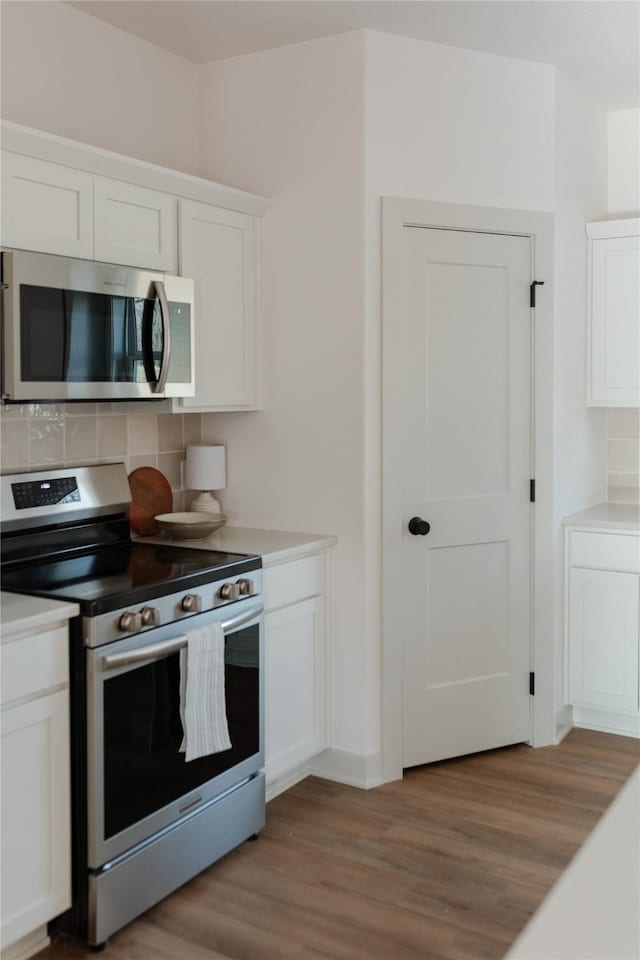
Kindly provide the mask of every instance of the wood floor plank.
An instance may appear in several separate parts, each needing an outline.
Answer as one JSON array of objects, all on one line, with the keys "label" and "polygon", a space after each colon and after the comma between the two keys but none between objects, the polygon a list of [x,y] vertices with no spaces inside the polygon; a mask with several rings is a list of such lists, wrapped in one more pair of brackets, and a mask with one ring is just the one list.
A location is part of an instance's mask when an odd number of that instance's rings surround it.
[{"label": "wood floor plank", "polygon": [[[367,792],[310,777],[268,804],[267,825],[258,843],[243,845],[112,938],[107,960],[415,960],[497,960],[502,957],[640,760],[640,740],[574,729],[559,747],[534,750],[521,745],[408,770],[403,780]],[[83,960],[94,955],[83,946],[59,940],[38,955],[40,960]]]}]

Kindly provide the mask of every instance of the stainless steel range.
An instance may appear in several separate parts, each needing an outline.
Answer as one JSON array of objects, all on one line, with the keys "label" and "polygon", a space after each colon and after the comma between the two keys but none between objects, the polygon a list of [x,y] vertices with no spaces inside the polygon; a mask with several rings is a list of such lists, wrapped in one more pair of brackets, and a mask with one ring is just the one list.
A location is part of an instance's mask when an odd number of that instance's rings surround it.
[{"label": "stainless steel range", "polygon": [[[262,569],[261,558],[131,541],[126,515],[130,494],[123,463],[0,477],[3,545],[2,575],[4,590],[77,602],[82,613],[70,624],[72,774],[73,908],[58,921],[57,927],[101,947],[110,935],[226,853],[260,831],[265,821],[263,743]],[[180,712],[180,650],[186,645],[188,632],[218,621],[224,628],[225,702],[231,748],[186,762],[180,750],[183,733]]]}]

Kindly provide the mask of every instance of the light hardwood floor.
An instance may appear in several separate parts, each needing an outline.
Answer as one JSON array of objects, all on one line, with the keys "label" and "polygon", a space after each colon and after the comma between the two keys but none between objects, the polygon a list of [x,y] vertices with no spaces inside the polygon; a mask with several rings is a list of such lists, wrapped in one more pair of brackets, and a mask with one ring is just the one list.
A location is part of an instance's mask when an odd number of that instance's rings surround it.
[{"label": "light hardwood floor", "polygon": [[[310,777],[268,804],[268,824],[257,843],[245,844],[112,938],[106,960],[357,960],[473,960],[502,957],[640,760],[640,741],[575,729],[559,747],[536,750],[515,746],[410,770],[403,780],[367,792]],[[80,946],[60,941],[38,955],[39,960],[96,956]]]}]

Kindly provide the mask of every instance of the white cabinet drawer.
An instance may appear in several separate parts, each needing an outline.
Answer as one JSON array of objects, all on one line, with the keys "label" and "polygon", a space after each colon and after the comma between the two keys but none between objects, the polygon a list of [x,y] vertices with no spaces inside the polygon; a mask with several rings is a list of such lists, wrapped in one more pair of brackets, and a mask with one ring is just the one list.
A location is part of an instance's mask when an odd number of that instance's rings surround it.
[{"label": "white cabinet drawer", "polygon": [[572,531],[570,539],[569,563],[570,567],[583,567],[606,570],[614,570],[623,572],[640,573],[640,537],[628,534],[590,533],[578,531]]},{"label": "white cabinet drawer", "polygon": [[29,696],[68,682],[68,631],[66,627],[59,627],[36,635],[4,643],[1,650],[2,662],[2,705]]},{"label": "white cabinet drawer", "polygon": [[324,591],[323,572],[323,559],[321,555],[316,555],[265,569],[263,582],[264,586],[265,611],[272,610],[303,599],[319,594]]}]

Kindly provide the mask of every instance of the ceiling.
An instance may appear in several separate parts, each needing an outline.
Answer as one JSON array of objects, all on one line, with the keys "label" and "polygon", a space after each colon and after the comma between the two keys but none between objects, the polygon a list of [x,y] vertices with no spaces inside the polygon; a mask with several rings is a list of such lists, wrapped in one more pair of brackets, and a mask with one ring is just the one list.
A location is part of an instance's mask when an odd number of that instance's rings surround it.
[{"label": "ceiling", "polygon": [[74,7],[196,63],[231,57],[356,29],[366,28],[437,43],[555,65],[610,109],[637,106],[640,100],[640,0],[116,0],[69,0]]}]

